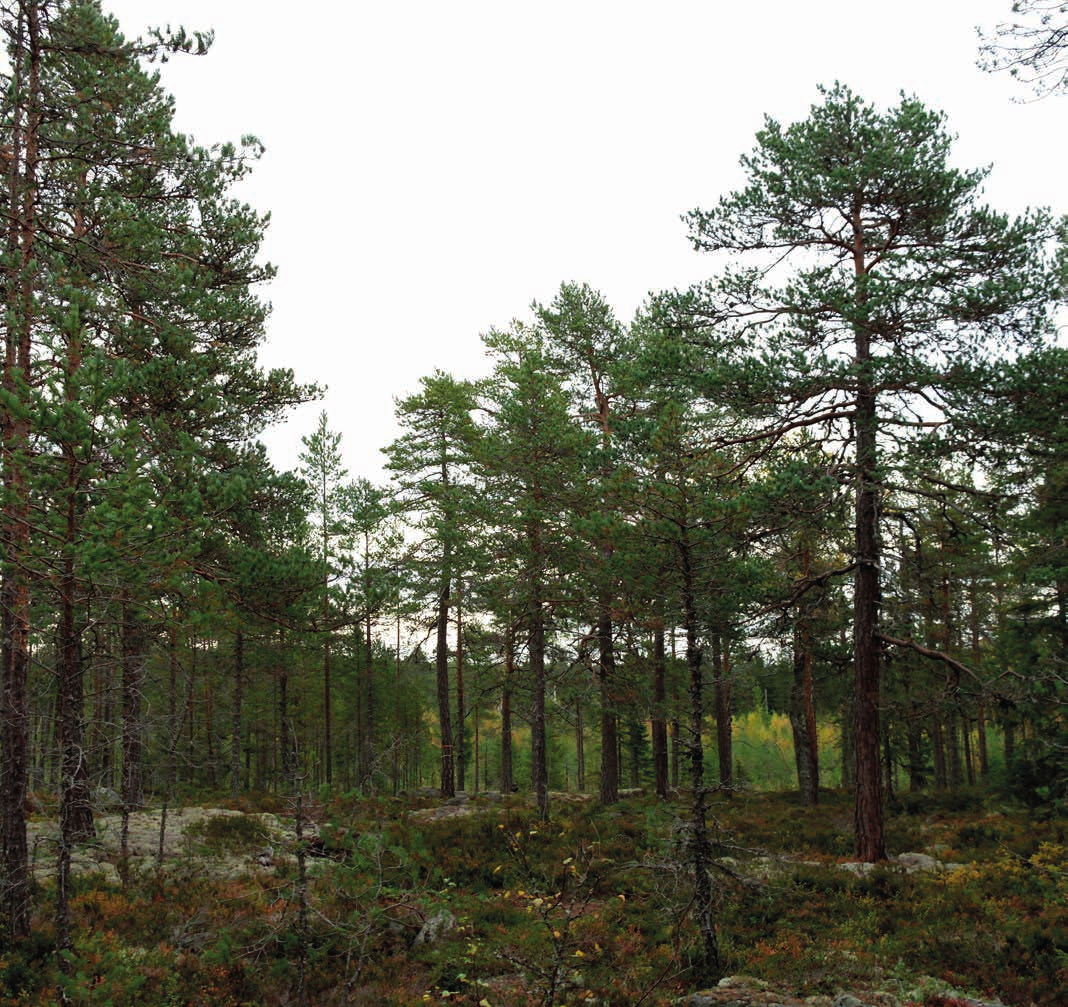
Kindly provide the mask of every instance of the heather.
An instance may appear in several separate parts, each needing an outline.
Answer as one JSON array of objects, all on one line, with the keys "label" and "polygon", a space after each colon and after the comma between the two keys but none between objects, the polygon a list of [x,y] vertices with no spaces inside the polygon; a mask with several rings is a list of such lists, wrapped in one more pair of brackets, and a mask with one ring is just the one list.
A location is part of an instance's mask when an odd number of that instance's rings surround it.
[{"label": "heather", "polygon": [[[524,796],[488,794],[449,804],[428,793],[371,799],[336,797],[306,804],[302,840],[295,839],[291,802],[265,796],[213,814],[172,816],[171,827],[181,839],[160,862],[151,846],[125,867],[126,882],[102,871],[117,862],[117,851],[98,850],[101,871],[76,874],[70,900],[77,966],[64,974],[52,950],[51,879],[36,886],[34,937],[4,945],[3,997],[7,1003],[54,1004],[61,989],[73,1004],[287,1004],[303,994],[313,1004],[669,1004],[696,990],[690,965],[695,949],[692,889],[684,848],[685,794],[664,802],[632,791],[607,808],[577,795],[558,795],[547,822]],[[716,920],[729,974],[752,976],[796,997],[881,990],[903,1004],[943,1004],[953,994],[1020,1007],[1063,1003],[1068,995],[1068,922],[1065,909],[1068,819],[1057,806],[1028,808],[991,789],[902,795],[887,808],[888,841],[894,853],[926,853],[932,862],[919,871],[897,859],[865,868],[851,861],[851,798],[842,791],[824,791],[817,807],[804,807],[793,793],[744,790],[713,796]]]}]

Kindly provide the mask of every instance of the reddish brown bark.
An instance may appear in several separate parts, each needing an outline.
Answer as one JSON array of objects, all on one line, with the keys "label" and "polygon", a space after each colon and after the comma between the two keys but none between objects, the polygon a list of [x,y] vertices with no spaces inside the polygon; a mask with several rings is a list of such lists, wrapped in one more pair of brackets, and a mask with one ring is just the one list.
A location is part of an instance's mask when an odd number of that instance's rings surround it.
[{"label": "reddish brown bark", "polygon": [[30,876],[25,814],[29,766],[27,683],[30,661],[30,597],[28,560],[30,536],[30,492],[26,467],[30,437],[29,409],[18,408],[32,382],[32,339],[35,317],[34,279],[37,236],[37,178],[40,108],[41,12],[39,3],[19,3],[16,23],[8,29],[14,33],[13,92],[21,94],[12,111],[7,186],[7,246],[9,266],[5,278],[6,334],[2,383],[7,404],[0,415],[5,502],[0,520],[2,579],[0,590],[0,768],[0,860],[3,906],[11,937],[29,936],[30,928]]},{"label": "reddish brown bark", "polygon": [[[856,406],[854,414],[856,480],[855,519],[854,640],[855,664],[853,705],[854,725],[855,795],[854,817],[856,856],[867,863],[886,859],[880,744],[880,642],[878,634],[880,549],[878,537],[877,432],[877,397],[872,375],[871,333],[860,321],[854,326],[856,377]],[[862,195],[856,195],[853,211],[854,260],[858,304],[865,300],[862,282],[869,268],[865,260],[865,238],[861,207]]]}]

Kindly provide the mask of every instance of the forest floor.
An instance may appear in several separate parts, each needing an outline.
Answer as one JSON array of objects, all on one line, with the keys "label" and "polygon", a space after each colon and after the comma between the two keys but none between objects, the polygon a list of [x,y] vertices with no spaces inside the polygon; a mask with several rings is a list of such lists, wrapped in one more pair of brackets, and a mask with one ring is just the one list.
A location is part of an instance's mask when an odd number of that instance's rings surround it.
[{"label": "forest floor", "polygon": [[61,985],[73,1003],[282,1007],[305,993],[314,1005],[449,1003],[502,1007],[556,1004],[831,1007],[961,1007],[982,1004],[1046,1007],[1068,1004],[1068,819],[1060,808],[1026,809],[994,791],[911,796],[892,802],[886,822],[891,861],[872,867],[851,860],[850,795],[827,791],[816,809],[801,806],[795,795],[748,792],[714,798],[710,816],[718,864],[715,911],[721,961],[702,974],[685,848],[685,800],[667,804],[632,791],[611,808],[575,795],[553,795],[550,822],[540,822],[524,795],[481,795],[444,801],[426,792],[393,799],[334,799],[307,809],[298,845],[289,803],[267,796],[227,808],[221,800],[168,811],[160,861],[160,807],[130,815],[127,860],[120,856],[121,815],[97,815],[97,840],[78,849],[71,909],[77,967],[59,975],[49,953],[56,820],[45,812],[29,823],[39,889],[33,941],[0,949],[0,1002],[53,1003]]},{"label": "forest floor", "polygon": [[[292,835],[277,816],[268,812],[247,815],[241,811],[217,807],[182,806],[177,808],[148,808],[130,813],[127,824],[127,853],[130,868],[136,871],[182,861],[186,866],[191,860],[199,861],[206,872],[218,879],[234,877],[259,862],[254,858],[259,851],[237,853],[220,844],[213,845],[203,841],[205,831],[210,831],[209,820],[216,817],[243,818],[247,824],[245,831],[262,839],[261,850],[271,845],[271,836],[285,843]],[[123,816],[115,811],[95,815],[96,840],[78,845],[72,857],[72,872],[77,876],[97,874],[108,883],[121,883],[118,866],[121,860]],[[41,880],[53,877],[55,869],[55,850],[59,836],[58,820],[52,818],[34,818],[28,824],[28,834],[35,874]]]}]

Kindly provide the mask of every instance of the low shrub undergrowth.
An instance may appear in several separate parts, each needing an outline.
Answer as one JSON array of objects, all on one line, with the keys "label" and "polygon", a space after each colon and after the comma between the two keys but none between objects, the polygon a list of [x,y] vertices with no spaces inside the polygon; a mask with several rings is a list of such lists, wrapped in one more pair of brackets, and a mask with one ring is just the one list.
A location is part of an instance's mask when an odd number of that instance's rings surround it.
[{"label": "low shrub undergrowth", "polygon": [[[198,866],[184,873],[180,863],[134,876],[125,888],[94,876],[78,879],[70,904],[75,948],[63,958],[52,951],[50,882],[42,882],[32,939],[0,944],[0,1002],[41,1005],[67,1001],[117,1007],[142,1003],[228,1007],[306,1002],[327,1005],[442,1003],[516,1005],[596,1002],[665,1005],[694,988],[688,965],[698,950],[680,828],[686,809],[636,797],[609,808],[560,801],[544,824],[521,799],[471,805],[475,813],[433,821],[412,817],[401,803],[348,799],[324,802],[323,855],[306,858],[305,899],[292,843],[267,868],[253,865],[241,876],[213,876],[200,857],[247,852],[264,839],[260,818],[208,817],[193,838]],[[928,852],[947,865],[936,871],[909,873],[892,862],[863,876],[841,865],[850,858],[848,795],[828,792],[819,808],[803,808],[793,795],[738,794],[713,800],[713,839],[721,859],[716,912],[726,972],[751,974],[802,995],[875,987],[894,989],[902,1003],[935,1004],[948,986],[1019,1007],[1068,1003],[1068,858],[1063,817],[970,798],[941,801],[935,796],[895,804],[887,824],[893,852]]]}]

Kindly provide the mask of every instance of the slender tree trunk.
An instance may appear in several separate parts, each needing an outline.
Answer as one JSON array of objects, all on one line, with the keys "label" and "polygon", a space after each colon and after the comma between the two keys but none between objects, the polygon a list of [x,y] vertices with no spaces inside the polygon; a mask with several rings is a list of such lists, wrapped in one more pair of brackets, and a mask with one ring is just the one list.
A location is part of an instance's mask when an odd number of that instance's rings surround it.
[{"label": "slender tree trunk", "polygon": [[576,776],[576,786],[579,793],[584,793],[586,788],[585,725],[585,719],[582,701],[580,697],[576,699],[575,710]]},{"label": "slender tree trunk", "polygon": [[[186,720],[192,723],[190,706],[195,688],[195,664],[191,664],[190,672],[185,681],[185,696],[180,698],[178,690],[179,676],[178,624],[177,613],[173,613],[169,632],[168,653],[170,694],[168,700],[170,716],[167,727],[166,771],[162,787],[164,795],[161,807],[156,858],[158,869],[162,869],[165,858],[167,829],[172,796],[177,792],[179,780],[178,767],[178,753]],[[190,660],[195,662],[195,643]],[[179,718],[178,713],[180,707],[185,713]]]},{"label": "slender tree trunk", "polygon": [[[25,817],[25,808],[29,777],[29,732],[27,701],[27,685],[30,657],[29,587],[23,561],[28,545],[21,527],[28,526],[28,509],[17,501],[26,492],[25,473],[12,471],[9,464],[4,473],[9,502],[5,507],[3,537],[5,565],[0,593],[0,611],[2,642],[2,690],[0,694],[0,855],[3,873],[3,902],[10,933],[15,936],[29,936],[29,872]],[[22,438],[22,434],[5,432],[6,445]],[[24,425],[20,422],[9,425],[15,427]]]},{"label": "slender tree trunk", "polygon": [[[60,591],[59,659],[57,669],[56,717],[60,754],[60,774],[59,843],[56,870],[55,906],[56,949],[62,961],[61,970],[68,970],[67,957],[73,952],[74,944],[70,918],[71,866],[73,847],[78,843],[91,841],[95,836],[85,744],[84,705],[84,669],[80,635],[76,619],[77,591],[73,556],[68,552],[63,558]],[[71,547],[77,530],[76,494],[77,468],[71,457],[68,461],[68,478],[66,508],[66,544]]]},{"label": "slender tree trunk", "polygon": [[24,560],[28,549],[29,507],[21,501],[27,497],[26,479],[21,460],[12,461],[12,456],[22,453],[27,431],[26,423],[6,416],[4,435],[4,481],[8,501],[4,507],[2,537],[4,556],[3,580],[0,586],[0,629],[2,653],[2,686],[0,690],[0,823],[0,859],[3,872],[3,904],[12,936],[29,936],[29,872],[25,817],[25,807],[29,776],[29,742],[27,696],[27,683],[30,660],[29,586]]},{"label": "slender tree trunk", "polygon": [[172,620],[168,633],[168,731],[175,742],[168,746],[166,761],[166,778],[169,788],[177,783],[178,776],[177,767],[177,748],[181,735],[183,722],[179,718],[179,673],[178,632],[176,622]]},{"label": "slender tree trunk", "polygon": [[456,604],[456,688],[457,710],[456,733],[456,771],[457,789],[463,792],[466,788],[465,773],[466,763],[465,716],[466,699],[464,688],[464,657],[462,603],[462,581],[457,583]]},{"label": "slender tree trunk", "polygon": [[[856,478],[855,505],[854,650],[855,666],[853,696],[855,781],[854,828],[857,857],[863,862],[876,862],[886,859],[880,744],[881,739],[880,706],[879,576],[881,559],[878,535],[878,430],[877,395],[872,376],[871,332],[859,321],[854,328],[857,379],[854,423]],[[861,197],[857,195],[852,209],[853,255],[856,280],[855,297],[860,308],[866,301],[867,264],[865,260],[866,239],[861,212]]]},{"label": "slender tree trunk", "polygon": [[989,775],[989,759],[986,732],[986,710],[984,704],[979,703],[977,707],[976,716],[977,745],[978,753],[978,767],[979,775],[984,778]]},{"label": "slender tree trunk", "polygon": [[[679,691],[678,677],[673,674],[672,716],[670,727],[671,748],[670,757],[670,775],[672,786],[677,789],[681,786],[681,751],[682,747],[680,713],[682,703]],[[672,626],[670,639],[671,643],[670,651],[672,667],[674,670],[677,661],[675,628]]]},{"label": "slender tree trunk", "polygon": [[362,693],[363,697],[362,710],[362,728],[360,745],[362,769],[360,783],[374,790],[376,756],[375,735],[374,671],[373,642],[373,617],[369,607],[364,620],[364,648],[365,652]]},{"label": "slender tree trunk", "polygon": [[896,792],[896,782],[894,757],[890,731],[883,731],[882,746],[883,750],[882,759],[884,778],[883,791],[886,798],[892,799]]},{"label": "slender tree trunk", "polygon": [[56,713],[61,757],[61,779],[60,783],[61,825],[69,830],[66,839],[73,843],[90,841],[95,838],[88,766],[88,754],[85,747],[84,702],[84,672],[80,643],[67,613],[63,613],[60,677],[57,687]]},{"label": "slender tree trunk", "polygon": [[613,635],[613,626],[608,600],[602,597],[598,610],[598,619],[596,630],[598,645],[598,678],[601,708],[601,753],[599,799],[602,804],[613,804],[619,801],[618,716],[614,694],[616,668]]},{"label": "slender tree trunk", "polygon": [[[946,757],[949,787],[954,790],[960,787],[964,776],[961,749],[961,741],[958,731],[958,724],[960,708],[960,674],[956,668],[948,666],[946,688],[947,705],[946,724]],[[950,583],[945,541],[939,543],[941,571],[940,601],[941,605],[941,642],[946,654],[952,651],[956,636],[953,625]]]},{"label": "slender tree trunk", "polygon": [[[878,610],[880,601],[877,496],[875,481],[876,433],[875,394],[863,378],[858,395],[856,422],[858,481],[856,495],[856,551],[857,563],[854,587],[854,638],[855,672],[853,692],[855,787],[854,819],[856,854],[861,861],[874,862],[886,859],[880,745],[880,647],[878,637]],[[870,359],[865,342],[863,363],[868,364]]]},{"label": "slender tree trunk", "polygon": [[531,667],[532,700],[531,723],[531,784],[535,794],[539,817],[543,821],[548,819],[549,813],[546,723],[546,683],[544,611],[540,595],[540,582],[533,585],[531,634],[528,647]]},{"label": "slender tree trunk", "polygon": [[122,819],[120,839],[120,859],[124,884],[128,881],[126,869],[129,855],[129,829],[131,813],[144,806],[143,769],[143,740],[144,728],[142,708],[145,657],[144,653],[145,635],[128,596],[124,594],[120,611],[120,636],[122,707],[122,776],[121,781]]},{"label": "slender tree trunk", "polygon": [[284,785],[290,788],[296,779],[299,769],[294,733],[290,713],[288,661],[287,643],[284,631],[279,632],[279,657],[277,684],[278,722],[279,726],[278,737],[280,762]]},{"label": "slender tree trunk", "polygon": [[25,813],[29,776],[29,734],[27,687],[30,662],[30,602],[28,561],[30,538],[30,490],[27,469],[31,429],[26,392],[32,385],[32,338],[35,316],[34,274],[36,270],[38,131],[41,120],[41,10],[38,2],[20,3],[12,32],[12,94],[16,95],[8,133],[7,236],[8,258],[3,295],[7,314],[4,367],[2,379],[5,403],[1,412],[4,501],[0,519],[0,575],[0,674],[0,865],[3,905],[10,937],[19,938],[30,934],[30,875]]},{"label": "slender tree trunk", "polygon": [[[922,716],[919,706],[915,701],[910,701],[906,718],[906,726],[909,769],[909,792],[916,792],[922,789],[926,783],[926,775],[923,770],[922,747]],[[906,679],[906,689],[909,684]]]},{"label": "slender tree trunk", "polygon": [[653,686],[654,712],[651,723],[651,738],[654,769],[654,787],[656,795],[659,799],[666,799],[669,795],[668,735],[666,713],[666,661],[664,624],[661,618],[654,627],[653,646]]},{"label": "slender tree trunk", "polygon": [[401,614],[399,588],[399,579],[396,593],[397,609],[395,624],[395,655],[394,678],[395,693],[394,698],[394,728],[392,736],[392,784],[393,796],[397,796],[400,788],[400,754],[402,734],[400,713],[401,713],[400,701],[402,673],[401,644]]},{"label": "slender tree trunk", "polygon": [[1010,767],[1016,758],[1017,725],[1015,709],[1010,708],[1005,710],[1001,719],[1003,739],[1003,759],[1006,766]]},{"label": "slender tree trunk", "polygon": [[842,787],[850,790],[854,788],[856,765],[854,751],[854,721],[852,696],[849,696],[842,705],[840,727],[840,742]]},{"label": "slender tree trunk", "polygon": [[448,627],[451,587],[451,575],[450,571],[451,551],[447,545],[444,550],[443,565],[444,572],[439,593],[436,632],[436,678],[441,752],[440,795],[446,798],[455,797],[455,774],[454,741],[451,716],[448,659]]},{"label": "slender tree trunk", "polygon": [[[900,662],[900,692],[906,698],[903,706],[905,725],[909,793],[914,793],[926,786],[926,775],[923,754],[923,710],[918,698],[918,688],[913,679],[911,662],[907,659]],[[921,554],[918,547],[911,548],[903,524],[899,533],[898,549],[901,557],[898,575],[899,584],[898,589],[903,600],[904,614],[908,633],[912,633],[913,620],[917,618],[918,599],[914,581],[920,581]]]},{"label": "slender tree trunk", "polygon": [[59,655],[56,703],[57,731],[61,754],[60,809],[61,831],[66,830],[63,841],[71,843],[87,842],[95,838],[87,752],[85,744],[84,701],[84,665],[81,642],[76,616],[76,592],[73,562],[69,556],[64,559],[64,572],[60,588],[61,599]]},{"label": "slender tree trunk", "polygon": [[214,692],[212,684],[213,674],[211,670],[207,670],[203,677],[204,715],[204,726],[206,735],[205,746],[207,765],[207,776],[208,784],[213,790],[218,786],[219,760],[218,746],[216,738],[214,708]]},{"label": "slender tree trunk", "polygon": [[[977,669],[981,666],[982,658],[980,617],[976,577],[970,579],[970,626],[972,661],[973,667]],[[977,705],[976,712],[977,755],[979,776],[985,778],[989,771],[986,733],[985,728],[985,707],[981,700]]]},{"label": "slender tree trunk", "polygon": [[509,625],[505,645],[505,663],[501,694],[501,780],[500,785],[502,793],[511,793],[515,788],[513,765],[511,691],[515,668],[515,638],[513,629]]},{"label": "slender tree trunk", "polygon": [[325,781],[329,786],[333,780],[333,736],[332,691],[331,638],[328,631],[324,644],[323,672],[324,746],[323,761],[325,772]]},{"label": "slender tree trunk", "polygon": [[[879,602],[877,528],[877,503],[872,471],[862,463],[857,498],[857,566],[854,590],[855,674],[853,695],[854,713],[855,808],[854,813],[856,855],[864,862],[875,862],[886,859],[881,766],[880,761],[880,661],[877,623]],[[874,396],[871,396],[871,445],[861,452],[862,458],[874,455]]]},{"label": "slender tree trunk", "polygon": [[688,537],[684,537],[679,544],[682,578],[682,604],[686,635],[686,658],[689,675],[689,737],[687,746],[692,797],[689,840],[691,864],[694,874],[694,907],[701,939],[702,953],[695,978],[702,982],[718,979],[722,967],[715,913],[715,903],[711,877],[712,849],[707,820],[707,796],[704,778],[704,755],[702,737],[704,718],[704,702],[702,672],[702,653],[698,641],[698,621],[693,560]]},{"label": "slender tree trunk", "polygon": [[[187,752],[186,763],[188,778],[192,781],[196,779],[196,769],[201,765],[198,755],[196,743],[196,721],[195,716],[197,673],[197,640],[195,635],[190,634],[188,642],[188,667],[187,684],[184,695],[182,722],[187,731]],[[176,660],[178,655],[177,647],[175,653]]]},{"label": "slender tree trunk", "polygon": [[244,656],[244,632],[238,628],[234,636],[233,660],[234,664],[231,721],[230,770],[230,798],[236,801],[240,795],[241,785],[243,717],[245,667]]},{"label": "slender tree trunk", "polygon": [[730,697],[731,691],[729,654],[724,651],[722,633],[718,630],[712,635],[714,679],[714,698],[716,713],[717,752],[719,763],[719,784],[728,795],[732,792],[735,782],[734,778],[732,724]]},{"label": "slender tree trunk", "polygon": [[[813,679],[814,649],[811,608],[803,605],[797,614],[794,630],[793,681],[791,689],[789,714],[792,730],[800,796],[804,805],[813,806],[819,803],[819,751],[818,732],[814,704],[814,686]],[[812,559],[810,546],[805,541],[802,545],[800,556],[803,576],[809,578],[812,572]]]},{"label": "slender tree trunk", "polygon": [[475,692],[476,699],[472,709],[472,753],[473,783],[473,792],[477,795],[480,791],[480,785],[486,787],[484,777],[480,780],[480,708],[479,699],[481,695],[481,684],[476,665]]},{"label": "slender tree trunk", "polygon": [[970,787],[975,785],[975,763],[972,744],[972,727],[970,719],[966,716],[962,716],[961,720],[962,732],[962,749],[965,777],[965,781]]},{"label": "slender tree trunk", "polygon": [[960,720],[955,709],[946,710],[945,724],[945,756],[949,787],[952,790],[958,790],[963,782],[964,774],[963,760],[961,757]]},{"label": "slender tree trunk", "polygon": [[305,808],[305,781],[298,749],[297,735],[291,720],[289,707],[286,638],[283,630],[280,634],[279,708],[278,713],[285,785],[292,801],[294,823],[296,866],[293,890],[293,900],[296,906],[295,929],[296,970],[297,974],[295,996],[298,1007],[308,1007],[310,1001],[307,987],[309,935],[309,916],[307,852],[304,840]]},{"label": "slender tree trunk", "polygon": [[[64,517],[58,597],[59,606],[59,638],[57,670],[56,716],[61,757],[60,810],[62,842],[68,845],[95,839],[90,789],[84,703],[84,659],[82,649],[82,630],[78,623],[79,594],[75,555],[79,532],[79,498],[84,467],[80,461],[77,437],[67,433],[60,443],[64,460],[65,480],[56,502]],[[64,325],[66,347],[63,399],[72,416],[77,415],[78,383],[83,357],[83,337],[80,320],[72,320]],[[84,215],[80,206],[73,207],[74,236],[76,241],[84,241],[86,231]],[[63,894],[69,882],[69,878],[59,878],[58,888]],[[82,190],[88,183],[83,172],[80,178]],[[67,912],[64,906],[62,913],[57,907],[57,920]],[[69,869],[69,857],[61,857]]]},{"label": "slender tree trunk", "polygon": [[789,713],[794,745],[799,792],[804,805],[813,806],[819,803],[819,762],[818,737],[814,706],[812,673],[813,659],[811,632],[811,625],[806,615],[801,614],[794,629],[793,680],[791,687]]},{"label": "slender tree trunk", "polygon": [[[118,666],[110,653],[110,637],[106,633],[98,637],[92,653],[91,691],[92,695],[92,717],[90,747],[100,752],[99,771],[102,785],[117,791],[121,788],[116,776],[115,750],[115,739],[112,729],[114,692],[108,671]],[[102,652],[98,646],[102,639],[105,643],[105,648]]]},{"label": "slender tree trunk", "polygon": [[936,706],[932,716],[931,736],[933,755],[933,762],[935,786],[940,790],[947,790],[949,786],[949,777],[946,756],[941,706]]}]

